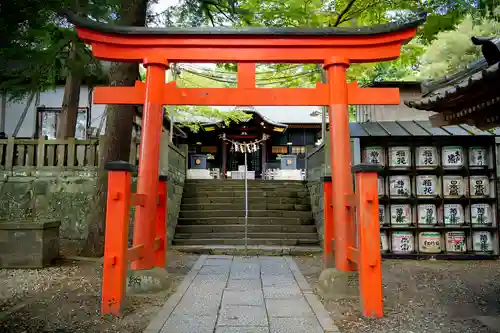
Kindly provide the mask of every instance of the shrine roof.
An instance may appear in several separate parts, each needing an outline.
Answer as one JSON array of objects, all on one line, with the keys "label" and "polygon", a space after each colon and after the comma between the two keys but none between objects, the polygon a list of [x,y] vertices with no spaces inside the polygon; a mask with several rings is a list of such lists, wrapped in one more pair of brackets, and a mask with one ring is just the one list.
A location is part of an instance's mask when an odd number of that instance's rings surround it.
[{"label": "shrine roof", "polygon": [[473,126],[464,124],[448,126],[433,127],[430,121],[384,121],[380,122],[354,122],[349,124],[351,137],[409,137],[448,136],[500,136],[500,127],[493,128],[488,130],[481,130]]},{"label": "shrine roof", "polygon": [[427,13],[417,13],[413,18],[403,22],[395,22],[370,26],[337,28],[285,27],[276,28],[272,27],[216,27],[182,28],[172,27],[158,28],[144,27],[122,26],[102,23],[79,16],[71,12],[66,12],[65,14],[69,21],[78,27],[99,32],[120,35],[147,36],[145,35],[164,36],[238,36],[286,36],[290,37],[307,36],[366,36],[392,33],[405,30],[411,28],[415,28],[424,23],[426,19]]},{"label": "shrine roof", "polygon": [[442,125],[464,123],[473,124],[482,128],[496,127],[500,122],[497,110],[500,94],[497,88],[497,84],[500,77],[500,37],[482,38],[473,37],[472,42],[476,45],[481,45],[483,57],[476,61],[469,64],[462,70],[435,80],[429,81],[422,84],[422,89],[424,93],[420,99],[405,101],[406,105],[416,109],[439,112],[431,117],[431,121],[437,125]]},{"label": "shrine roof", "polygon": [[[261,120],[267,124],[272,126],[275,127],[283,128],[285,131],[288,126],[287,124],[279,123],[281,122],[274,121],[267,117],[263,115],[253,107],[248,107],[244,106],[246,107],[237,107],[233,110],[238,110],[244,112],[248,114],[253,114],[252,118],[248,119],[246,122],[256,121],[256,119]],[[202,127],[211,126],[215,125],[221,127],[224,125],[224,121],[215,121],[213,122],[203,122],[201,125]],[[243,124],[246,121],[242,121]]]}]

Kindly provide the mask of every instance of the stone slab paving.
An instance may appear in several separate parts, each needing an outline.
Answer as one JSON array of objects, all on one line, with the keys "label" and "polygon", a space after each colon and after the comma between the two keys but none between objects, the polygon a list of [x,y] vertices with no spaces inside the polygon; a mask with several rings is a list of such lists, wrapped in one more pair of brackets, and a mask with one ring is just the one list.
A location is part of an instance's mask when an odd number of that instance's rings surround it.
[{"label": "stone slab paving", "polygon": [[328,314],[291,257],[245,257],[225,255],[202,255],[174,294],[170,297],[157,315],[143,333],[293,333],[340,333]]}]

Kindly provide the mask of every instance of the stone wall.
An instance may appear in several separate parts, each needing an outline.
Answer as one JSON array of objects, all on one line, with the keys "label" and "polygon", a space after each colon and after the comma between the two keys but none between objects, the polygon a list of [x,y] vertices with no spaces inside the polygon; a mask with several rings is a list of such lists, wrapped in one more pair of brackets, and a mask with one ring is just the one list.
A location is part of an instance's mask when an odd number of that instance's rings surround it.
[{"label": "stone wall", "polygon": [[[73,252],[78,250],[84,242],[88,231],[86,217],[89,213],[91,198],[95,192],[96,166],[61,167],[51,166],[38,167],[14,166],[7,169],[4,165],[0,172],[0,222],[36,221],[57,220],[61,221],[60,233],[62,246],[68,248]],[[168,202],[169,242],[172,239],[180,207],[186,168],[185,152],[174,146],[169,146],[166,150],[162,148],[162,154],[168,165],[167,171],[170,179],[168,186],[169,198]],[[133,185],[134,190],[136,182],[134,178]],[[132,230],[128,233],[132,236]]]},{"label": "stone wall", "polygon": [[307,155],[307,187],[309,192],[311,204],[311,208],[314,217],[321,246],[323,246],[324,235],[323,228],[323,183],[321,178],[325,173],[324,166],[325,156],[325,146],[323,145]]},{"label": "stone wall", "polygon": [[[307,155],[307,185],[311,201],[311,207],[316,224],[321,245],[323,245],[324,235],[323,229],[324,219],[323,212],[324,208],[323,201],[323,184],[321,177],[331,175],[330,157],[329,150],[329,134],[325,139],[325,143]],[[359,138],[351,138],[351,145],[352,165],[360,163],[361,157]]]}]

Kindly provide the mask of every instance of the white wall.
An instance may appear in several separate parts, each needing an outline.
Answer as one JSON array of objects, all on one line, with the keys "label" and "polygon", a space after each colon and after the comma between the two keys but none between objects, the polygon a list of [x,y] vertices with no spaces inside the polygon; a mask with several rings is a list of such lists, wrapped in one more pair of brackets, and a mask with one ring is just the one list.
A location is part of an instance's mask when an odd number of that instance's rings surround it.
[{"label": "white wall", "polygon": [[407,107],[403,101],[417,99],[421,98],[421,94],[419,90],[413,89],[406,89],[402,86],[400,89],[401,103],[398,105],[359,105],[356,107],[357,113],[356,117],[358,122],[375,121],[396,121],[427,120],[431,115],[435,114],[434,112],[424,111],[414,109]]},{"label": "white wall", "polygon": [[[36,123],[36,107],[61,107],[64,93],[64,86],[59,86],[52,90],[40,93],[39,100],[34,99],[28,110],[28,112],[21,126],[17,136],[20,137],[32,137],[35,135]],[[20,118],[30,96],[26,96],[21,102],[11,102],[7,101],[5,116],[5,131],[6,135],[11,136]],[[96,105],[91,102],[91,127],[98,127],[102,117],[104,116],[105,105]],[[81,107],[89,107],[88,87],[86,86],[81,86],[79,105]],[[105,127],[104,125],[101,133],[103,133]]]}]

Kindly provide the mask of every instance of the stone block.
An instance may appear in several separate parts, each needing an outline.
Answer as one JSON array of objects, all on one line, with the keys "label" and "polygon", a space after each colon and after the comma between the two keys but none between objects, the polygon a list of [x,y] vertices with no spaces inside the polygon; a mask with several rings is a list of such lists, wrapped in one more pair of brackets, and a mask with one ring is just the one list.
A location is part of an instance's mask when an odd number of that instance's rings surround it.
[{"label": "stone block", "polygon": [[59,228],[61,224],[59,221],[47,221],[43,222],[0,223],[0,268],[41,268],[50,265],[53,261],[59,257],[59,250],[60,246],[59,239]]},{"label": "stone block", "polygon": [[162,291],[167,290],[172,286],[173,280],[169,276],[166,270],[162,268],[154,268],[149,270],[129,270],[127,273],[127,294],[143,294],[154,293]]},{"label": "stone block", "polygon": [[324,299],[329,300],[335,300],[340,298],[353,297],[359,297],[359,291],[358,276],[357,272],[341,272],[334,268],[327,268],[321,273],[315,288],[316,292]]},{"label": "stone block", "polygon": [[233,305],[227,305],[221,307],[219,318],[217,324],[219,326],[268,326],[268,321],[265,306]]}]

